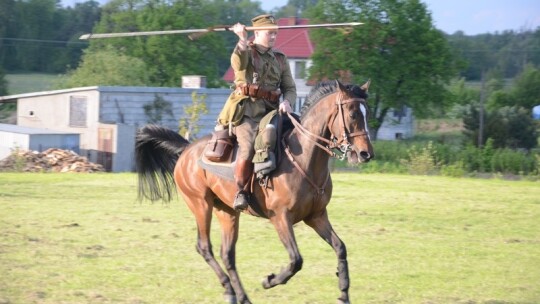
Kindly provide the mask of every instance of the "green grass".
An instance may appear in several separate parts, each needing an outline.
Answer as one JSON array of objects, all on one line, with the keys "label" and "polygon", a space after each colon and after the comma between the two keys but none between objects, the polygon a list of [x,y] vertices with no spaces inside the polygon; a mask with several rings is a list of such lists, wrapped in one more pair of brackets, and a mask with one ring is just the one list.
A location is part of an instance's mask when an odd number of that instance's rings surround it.
[{"label": "green grass", "polygon": [[15,73],[13,74],[7,74],[6,79],[8,82],[8,91],[10,95],[51,90],[53,89],[55,81],[58,79],[58,76],[54,74],[34,73]]},{"label": "green grass", "polygon": [[[351,280],[351,299],[354,303],[540,303],[540,188],[538,182],[470,179],[398,175],[335,173],[333,199],[329,209],[334,228],[347,245]],[[223,291],[214,274],[195,250],[196,230],[192,214],[179,199],[167,205],[136,202],[135,174],[42,174],[0,173],[0,303],[221,303]],[[287,254],[268,221],[242,215],[237,265],[247,292],[254,303],[334,303],[339,295],[335,273],[337,262],[333,250],[303,223],[296,225],[295,230],[305,267],[286,285],[264,291],[260,283],[263,277],[284,267],[288,262]],[[219,224],[214,221],[213,236],[215,254],[219,255]]]}]

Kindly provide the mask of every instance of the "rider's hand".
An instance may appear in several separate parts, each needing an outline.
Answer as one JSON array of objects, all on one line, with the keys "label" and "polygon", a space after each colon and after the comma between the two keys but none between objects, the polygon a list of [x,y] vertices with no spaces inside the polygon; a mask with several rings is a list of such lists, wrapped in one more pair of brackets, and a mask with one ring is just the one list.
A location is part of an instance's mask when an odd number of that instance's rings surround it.
[{"label": "rider's hand", "polygon": [[232,28],[232,30],[239,38],[239,42],[243,42],[246,43],[247,41],[247,34],[248,34],[245,28],[245,25],[244,25],[240,23],[236,23]]},{"label": "rider's hand", "polygon": [[285,100],[279,104],[279,109],[281,113],[291,113],[292,111],[292,109],[289,101],[287,100]]}]

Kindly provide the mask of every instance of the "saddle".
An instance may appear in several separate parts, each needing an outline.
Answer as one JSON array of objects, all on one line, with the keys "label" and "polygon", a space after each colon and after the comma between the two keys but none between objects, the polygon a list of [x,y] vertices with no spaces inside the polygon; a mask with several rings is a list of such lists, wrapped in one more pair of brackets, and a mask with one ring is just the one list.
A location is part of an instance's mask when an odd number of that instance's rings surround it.
[{"label": "saddle", "polygon": [[[274,110],[269,113],[263,118],[259,124],[259,131],[256,137],[254,148],[256,153],[253,158],[254,168],[254,173],[259,181],[267,179],[275,169],[281,158],[283,148],[281,146],[281,137],[294,127],[288,116],[282,115],[278,115],[278,111]],[[228,129],[214,131],[210,140],[208,140],[205,150],[198,162],[201,167],[225,179],[234,180],[233,169],[236,163],[236,156],[238,147],[235,136],[229,134]],[[299,121],[299,117],[295,114],[292,115]]]}]

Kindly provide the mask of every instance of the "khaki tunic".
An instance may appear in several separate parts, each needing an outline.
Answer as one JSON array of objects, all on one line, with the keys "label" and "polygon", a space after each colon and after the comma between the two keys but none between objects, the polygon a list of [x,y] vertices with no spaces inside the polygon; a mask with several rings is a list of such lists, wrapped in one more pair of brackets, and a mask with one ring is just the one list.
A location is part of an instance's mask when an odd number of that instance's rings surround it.
[{"label": "khaki tunic", "polygon": [[[258,74],[257,84],[261,87],[267,90],[273,90],[280,89],[283,95],[282,98],[288,100],[293,108],[297,97],[295,83],[291,73],[287,57],[282,53],[276,50],[271,49],[267,50],[258,46],[250,43],[247,48],[243,51],[236,47],[231,56],[231,66],[235,74],[235,78],[234,82],[237,87],[247,83],[253,83],[254,72]],[[235,126],[244,115],[250,117],[257,122],[267,113],[272,110],[277,109],[278,104],[261,99],[257,99],[246,96],[236,89],[229,97],[222,112],[219,117],[219,124],[227,125],[232,121]],[[249,102],[244,102],[241,108],[237,109],[236,105],[247,98]],[[238,109],[242,112],[238,114]]]},{"label": "khaki tunic", "polygon": [[[252,84],[254,73],[258,73],[257,84],[267,90],[281,90],[283,100],[288,100],[293,108],[297,97],[295,81],[292,76],[287,58],[284,54],[276,50],[262,48],[254,44],[249,44],[247,48],[243,51],[236,47],[231,56],[231,65],[234,71],[235,77],[234,83],[238,87],[245,83]],[[234,127],[232,132],[237,136],[237,140],[239,144],[239,157],[243,159],[252,160],[254,153],[253,148],[257,129],[257,125],[262,118],[269,112],[278,108],[279,104],[262,99],[257,99],[243,95],[240,90],[235,90],[229,97],[218,119],[219,123],[223,125],[229,125],[230,122]]]}]

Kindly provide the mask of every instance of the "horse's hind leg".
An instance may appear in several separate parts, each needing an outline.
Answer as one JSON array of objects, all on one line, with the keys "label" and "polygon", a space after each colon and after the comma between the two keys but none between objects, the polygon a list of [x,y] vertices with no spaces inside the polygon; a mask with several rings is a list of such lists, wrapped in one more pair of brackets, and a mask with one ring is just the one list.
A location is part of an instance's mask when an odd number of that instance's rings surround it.
[{"label": "horse's hind leg", "polygon": [[239,223],[240,215],[228,206],[226,206],[219,202],[215,204],[215,213],[219,220],[220,221],[222,234],[221,235],[222,242],[221,249],[221,257],[224,265],[229,275],[230,280],[238,299],[239,303],[246,304],[251,303],[241,283],[236,267],[236,257],[235,253],[236,243],[238,239]]},{"label": "horse's hind leg", "polygon": [[314,229],[319,235],[323,239],[332,246],[336,253],[338,260],[338,270],[337,274],[339,279],[339,287],[342,295],[338,299],[338,303],[344,304],[349,303],[349,292],[348,292],[350,283],[349,276],[346,247],[342,240],[338,236],[333,229],[329,221],[327,212],[325,210],[324,213],[319,216],[310,218],[304,222]]},{"label": "horse's hind leg", "polygon": [[232,304],[236,304],[236,296],[228,275],[224,272],[219,264],[216,260],[213,253],[210,237],[210,233],[213,204],[209,204],[203,200],[200,201],[184,197],[187,204],[195,216],[198,231],[196,248],[198,253],[203,257],[208,264],[215,272],[221,284],[226,289],[224,294],[227,301]]}]

